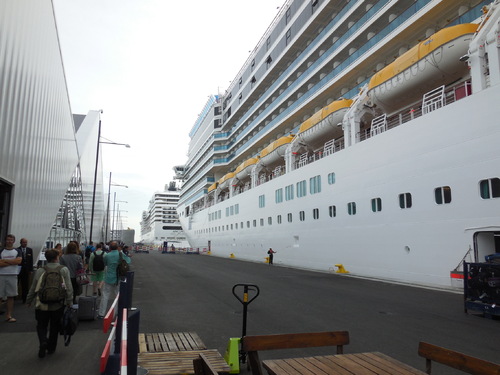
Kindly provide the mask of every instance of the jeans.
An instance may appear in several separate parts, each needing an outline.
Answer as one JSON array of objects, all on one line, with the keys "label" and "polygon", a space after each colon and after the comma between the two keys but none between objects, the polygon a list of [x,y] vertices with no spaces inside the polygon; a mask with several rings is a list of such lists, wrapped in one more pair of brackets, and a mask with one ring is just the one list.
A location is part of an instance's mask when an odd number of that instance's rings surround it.
[{"label": "jeans", "polygon": [[109,299],[113,300],[116,296],[118,291],[119,285],[111,284],[105,282],[104,285],[102,292],[102,297],[100,303],[98,316],[104,317],[106,315]]},{"label": "jeans", "polygon": [[[37,309],[35,311],[35,317],[37,321],[37,332],[40,344],[47,343],[47,350],[52,352],[56,349],[58,337],[60,332],[61,324],[61,320],[63,315],[64,309],[64,305],[60,309],[53,311],[44,311]],[[49,337],[47,338],[48,327],[50,323]]]}]

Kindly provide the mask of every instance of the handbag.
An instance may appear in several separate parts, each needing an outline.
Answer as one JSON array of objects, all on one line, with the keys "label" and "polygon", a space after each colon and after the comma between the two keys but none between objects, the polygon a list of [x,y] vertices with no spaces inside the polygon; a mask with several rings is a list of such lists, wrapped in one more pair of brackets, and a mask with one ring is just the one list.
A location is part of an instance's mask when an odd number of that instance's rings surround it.
[{"label": "handbag", "polygon": [[85,269],[83,268],[76,270],[76,279],[78,284],[80,285],[84,285],[89,284],[90,281]]},{"label": "handbag", "polygon": [[65,346],[68,346],[71,340],[71,336],[76,332],[78,325],[78,310],[72,307],[67,306],[65,310],[61,319],[61,325],[60,334],[64,336],[64,340]]}]

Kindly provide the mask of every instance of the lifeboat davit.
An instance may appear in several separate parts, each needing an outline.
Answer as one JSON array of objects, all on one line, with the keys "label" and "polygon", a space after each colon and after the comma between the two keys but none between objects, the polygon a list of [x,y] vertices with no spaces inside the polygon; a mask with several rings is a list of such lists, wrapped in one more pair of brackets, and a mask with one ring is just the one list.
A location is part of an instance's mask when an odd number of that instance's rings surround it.
[{"label": "lifeboat davit", "polygon": [[450,83],[467,75],[468,71],[467,65],[459,60],[461,56],[467,53],[469,45],[478,27],[478,24],[463,24],[443,29],[417,45],[402,55],[371,78],[368,87],[368,94],[373,104],[381,107],[384,112],[391,113],[406,106],[420,99],[426,93],[444,84]]},{"label": "lifeboat davit", "polygon": [[216,181],[215,183],[214,183],[210,186],[209,187],[207,191],[207,193],[209,193],[213,191],[217,188],[218,184]]},{"label": "lifeboat davit", "polygon": [[248,177],[249,176],[253,166],[259,161],[259,157],[254,157],[256,158],[252,158],[248,159],[239,165],[234,172],[237,178],[241,181]]},{"label": "lifeboat davit", "polygon": [[271,166],[280,162],[283,162],[283,158],[285,154],[285,150],[294,138],[294,135],[288,135],[282,137],[268,145],[268,146],[261,151],[260,156],[260,160],[264,166]]},{"label": "lifeboat davit", "polygon": [[218,188],[220,189],[224,189],[228,187],[229,181],[231,179],[235,176],[235,173],[231,172],[225,175],[220,179],[218,181]]},{"label": "lifeboat davit", "polygon": [[310,146],[314,149],[324,145],[325,142],[331,139],[339,137],[343,135],[343,132],[341,124],[344,116],[352,104],[353,101],[349,99],[342,99],[334,102],[323,108],[301,124],[299,131],[296,137],[300,141]]}]

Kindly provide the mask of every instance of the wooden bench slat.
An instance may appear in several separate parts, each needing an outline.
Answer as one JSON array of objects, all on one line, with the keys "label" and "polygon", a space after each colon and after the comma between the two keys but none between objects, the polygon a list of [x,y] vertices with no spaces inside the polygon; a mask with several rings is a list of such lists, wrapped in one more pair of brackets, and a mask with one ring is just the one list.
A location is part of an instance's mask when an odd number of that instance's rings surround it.
[{"label": "wooden bench slat", "polygon": [[179,349],[175,340],[172,333],[165,333],[165,335],[168,345],[168,350],[171,351],[178,351]]},{"label": "wooden bench slat", "polygon": [[311,347],[332,346],[345,345],[349,344],[349,335],[347,331],[340,331],[336,332],[321,332],[305,333],[285,334],[250,336],[244,336],[242,343],[243,349],[246,351],[270,350],[279,349],[302,348]]}]

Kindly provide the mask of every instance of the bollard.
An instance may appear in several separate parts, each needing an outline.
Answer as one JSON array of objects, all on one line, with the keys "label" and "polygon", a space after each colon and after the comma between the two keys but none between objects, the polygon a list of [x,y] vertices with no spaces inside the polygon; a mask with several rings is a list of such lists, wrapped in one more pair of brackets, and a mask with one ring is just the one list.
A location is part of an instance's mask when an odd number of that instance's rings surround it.
[{"label": "bollard", "polygon": [[349,273],[349,271],[348,271],[344,268],[343,264],[335,264],[335,268],[336,267],[339,269],[335,272],[338,273]]},{"label": "bollard", "polygon": [[128,366],[128,371],[127,369],[129,375],[136,375],[137,373],[138,356],[139,348],[139,332],[140,314],[140,310],[136,308],[129,308],[128,311],[128,344],[127,348]]}]

